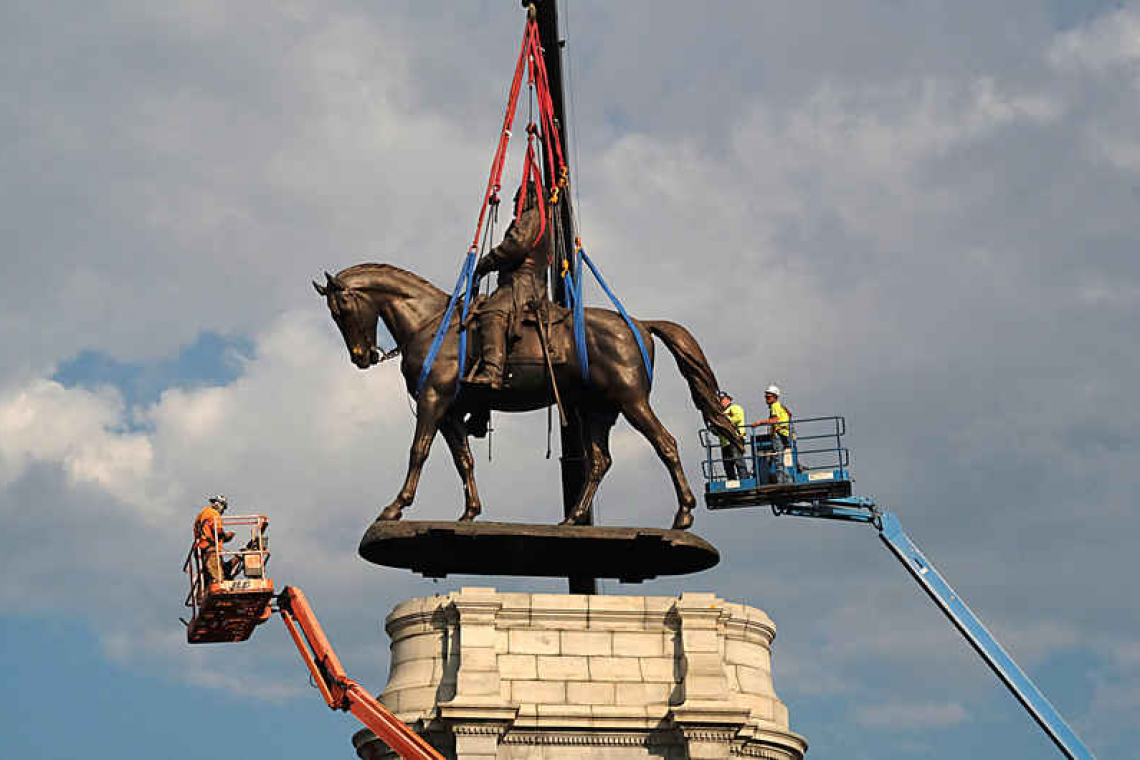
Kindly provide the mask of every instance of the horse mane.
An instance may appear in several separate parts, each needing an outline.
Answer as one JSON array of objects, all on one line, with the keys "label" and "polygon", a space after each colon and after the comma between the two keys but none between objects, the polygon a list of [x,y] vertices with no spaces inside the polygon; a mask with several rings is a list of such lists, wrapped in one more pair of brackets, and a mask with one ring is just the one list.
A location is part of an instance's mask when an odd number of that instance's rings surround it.
[{"label": "horse mane", "polygon": [[382,280],[384,290],[395,291],[406,297],[421,297],[429,293],[447,297],[447,293],[426,279],[408,270],[387,263],[361,263],[347,268],[337,273],[337,278],[344,280],[351,286],[366,288],[371,285],[378,285]]}]

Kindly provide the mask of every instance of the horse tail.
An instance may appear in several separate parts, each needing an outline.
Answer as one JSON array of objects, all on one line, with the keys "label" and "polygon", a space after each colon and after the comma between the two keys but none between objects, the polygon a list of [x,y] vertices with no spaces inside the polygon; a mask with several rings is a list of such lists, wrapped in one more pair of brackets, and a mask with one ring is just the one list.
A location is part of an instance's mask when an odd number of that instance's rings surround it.
[{"label": "horse tail", "polygon": [[693,401],[708,427],[727,440],[734,442],[743,451],[743,444],[737,427],[727,417],[721,408],[717,394],[719,387],[716,377],[697,341],[687,329],[680,325],[669,321],[642,321],[651,334],[661,339],[673,356],[682,375],[688,383]]}]

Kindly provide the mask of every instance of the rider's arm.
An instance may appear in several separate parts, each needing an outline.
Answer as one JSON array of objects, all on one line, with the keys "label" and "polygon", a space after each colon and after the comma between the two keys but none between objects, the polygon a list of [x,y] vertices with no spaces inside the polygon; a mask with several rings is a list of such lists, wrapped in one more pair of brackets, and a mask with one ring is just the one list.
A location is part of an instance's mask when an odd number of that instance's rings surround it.
[{"label": "rider's arm", "polygon": [[523,261],[534,247],[539,229],[540,218],[536,209],[529,209],[510,225],[502,242],[493,248],[481,259],[476,269],[476,275],[482,275],[488,272],[498,270]]}]

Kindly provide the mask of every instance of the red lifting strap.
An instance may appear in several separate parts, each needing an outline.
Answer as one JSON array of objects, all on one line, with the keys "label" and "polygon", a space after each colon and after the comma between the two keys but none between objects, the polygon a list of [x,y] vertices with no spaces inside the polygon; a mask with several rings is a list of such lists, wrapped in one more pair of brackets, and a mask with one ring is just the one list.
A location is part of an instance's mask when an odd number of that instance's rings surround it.
[{"label": "red lifting strap", "polygon": [[[528,82],[534,85],[538,104],[543,148],[549,171],[555,182],[564,177],[566,172],[557,125],[554,118],[553,105],[536,20],[528,19],[508,99],[504,120],[470,250],[477,250],[489,207],[492,202],[497,202],[506,156],[506,151],[511,135],[511,126],[514,122],[524,71],[528,74]],[[525,196],[527,180],[533,175],[537,186],[543,187],[534,154],[532,132],[528,137],[528,147],[524,165],[523,192]],[[539,202],[542,209],[542,229],[545,230],[545,210],[543,193],[539,191]]]}]

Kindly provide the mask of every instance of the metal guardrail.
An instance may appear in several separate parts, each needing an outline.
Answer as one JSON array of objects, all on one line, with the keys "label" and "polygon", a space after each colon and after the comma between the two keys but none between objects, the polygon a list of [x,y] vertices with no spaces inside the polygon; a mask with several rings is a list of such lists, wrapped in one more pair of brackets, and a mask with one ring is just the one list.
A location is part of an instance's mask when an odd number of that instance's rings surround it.
[{"label": "metal guardrail", "polygon": [[[267,536],[268,518],[263,515],[220,517],[220,531],[233,530],[236,542],[239,527],[249,527],[250,539],[239,549],[221,547],[219,560],[224,568],[227,561],[231,563],[229,576],[235,578],[241,575],[248,577],[264,577],[270,555]],[[203,579],[204,550],[199,548],[196,537],[184,561],[183,572],[190,575],[190,587],[183,605],[191,610],[191,621],[196,617],[205,594]]]},{"label": "metal guardrail", "polygon": [[[827,470],[840,470],[846,472],[850,464],[849,450],[842,444],[842,437],[846,432],[845,418],[841,416],[825,416],[789,419],[790,439],[790,467],[793,472],[806,473]],[[741,426],[745,440],[745,452],[734,459],[739,468],[742,464],[748,473],[755,474],[763,467],[771,468],[771,457],[776,455],[771,446],[771,423]],[[706,455],[701,466],[703,476],[706,482],[723,481],[727,479],[719,436],[709,429],[702,429],[698,433]]]}]

